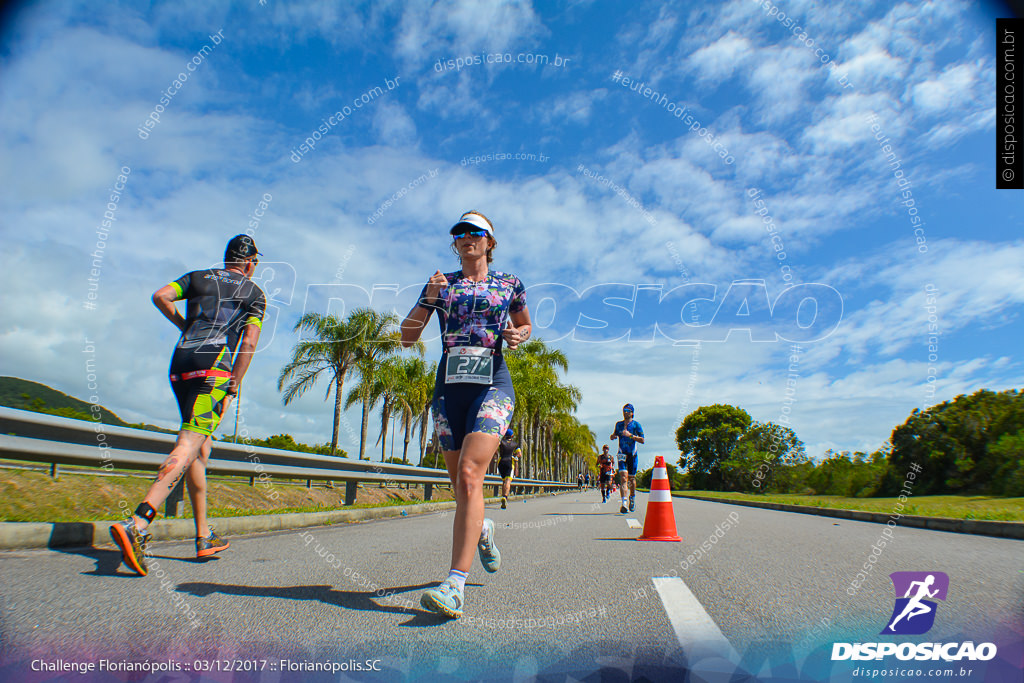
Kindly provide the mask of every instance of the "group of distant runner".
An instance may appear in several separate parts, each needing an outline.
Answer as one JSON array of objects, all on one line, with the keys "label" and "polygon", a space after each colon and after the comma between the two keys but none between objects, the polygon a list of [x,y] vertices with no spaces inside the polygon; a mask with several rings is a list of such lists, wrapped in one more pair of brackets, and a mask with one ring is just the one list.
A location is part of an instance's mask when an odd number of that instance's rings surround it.
[{"label": "group of distant runner", "polygon": [[[436,270],[421,291],[415,305],[400,325],[402,346],[409,347],[418,341],[430,317],[436,312],[441,331],[442,350],[430,410],[456,500],[451,561],[447,578],[420,596],[423,608],[454,618],[462,615],[465,585],[476,552],[486,572],[498,571],[502,559],[494,540],[495,523],[484,515],[483,479],[495,453],[502,482],[501,508],[506,508],[516,464],[522,454],[511,426],[516,394],[502,353],[529,339],[532,329],[523,283],[514,275],[489,269],[497,243],[491,221],[478,211],[464,213],[449,231],[451,249],[459,258],[461,269],[446,273]],[[181,333],[170,362],[169,381],[179,407],[181,423],[175,445],[159,469],[155,481],[131,516],[109,528],[126,564],[139,575],[146,575],[150,523],[181,479],[185,479],[195,521],[197,557],[207,557],[230,547],[208,524],[206,517],[206,468],[212,447],[212,435],[238,392],[257,345],[266,308],[265,293],[251,280],[261,256],[251,235],[235,235],[227,244],[223,267],[191,271],[153,293],[153,304]],[[633,407],[628,403],[610,438],[618,438],[618,480],[622,513],[635,508],[636,443],[644,443],[643,429],[633,418]],[[600,459],[602,500],[611,499],[611,459],[606,445]],[[179,300],[186,301],[185,316],[176,307]],[[589,485],[589,472],[580,484]]]}]

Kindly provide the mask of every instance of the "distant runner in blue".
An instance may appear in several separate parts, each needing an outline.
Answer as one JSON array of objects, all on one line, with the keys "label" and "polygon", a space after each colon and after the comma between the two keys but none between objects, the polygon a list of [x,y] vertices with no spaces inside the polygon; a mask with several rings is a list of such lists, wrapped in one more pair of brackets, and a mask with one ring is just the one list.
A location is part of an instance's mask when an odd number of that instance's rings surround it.
[{"label": "distant runner in blue", "polygon": [[633,512],[635,505],[635,476],[637,472],[638,458],[636,451],[636,443],[644,443],[644,434],[641,424],[633,419],[634,411],[632,404],[623,405],[623,420],[616,423],[613,432],[609,438],[618,439],[619,447],[617,455],[618,465],[617,477],[622,501],[619,513],[627,513],[627,505],[626,482],[628,478],[629,495],[628,500],[628,511]]}]

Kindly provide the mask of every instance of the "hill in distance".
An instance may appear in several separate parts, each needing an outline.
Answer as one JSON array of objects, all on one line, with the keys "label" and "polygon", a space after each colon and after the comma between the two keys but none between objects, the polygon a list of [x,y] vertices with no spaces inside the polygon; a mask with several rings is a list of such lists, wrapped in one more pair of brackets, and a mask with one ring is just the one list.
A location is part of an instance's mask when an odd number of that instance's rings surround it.
[{"label": "hill in distance", "polygon": [[[0,376],[0,405],[12,408],[76,419],[93,420],[89,402],[75,398],[43,384],[15,377]],[[101,405],[99,409],[100,421],[104,424],[123,427],[138,428],[169,433],[173,431],[151,425],[128,423]]]},{"label": "hill in distance", "polygon": [[[43,384],[14,377],[0,376],[0,406],[82,420],[93,421],[89,403],[63,393]],[[296,443],[290,435],[282,434],[262,439],[251,438],[243,441],[256,446],[321,454],[332,454],[328,444],[312,446],[301,443]],[[176,431],[152,425],[127,423],[110,410],[100,406],[101,423],[108,425],[148,430],[176,435]],[[338,457],[348,457],[346,451],[340,448],[333,454]]]}]

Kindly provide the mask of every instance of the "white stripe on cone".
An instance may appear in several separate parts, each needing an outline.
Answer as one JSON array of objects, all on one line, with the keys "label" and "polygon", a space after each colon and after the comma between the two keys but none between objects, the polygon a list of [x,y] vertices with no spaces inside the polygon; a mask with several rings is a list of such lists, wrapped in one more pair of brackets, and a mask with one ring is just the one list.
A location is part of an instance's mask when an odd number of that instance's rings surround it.
[{"label": "white stripe on cone", "polygon": [[651,489],[649,495],[648,501],[652,503],[656,502],[659,503],[672,503],[671,492],[666,489]]}]

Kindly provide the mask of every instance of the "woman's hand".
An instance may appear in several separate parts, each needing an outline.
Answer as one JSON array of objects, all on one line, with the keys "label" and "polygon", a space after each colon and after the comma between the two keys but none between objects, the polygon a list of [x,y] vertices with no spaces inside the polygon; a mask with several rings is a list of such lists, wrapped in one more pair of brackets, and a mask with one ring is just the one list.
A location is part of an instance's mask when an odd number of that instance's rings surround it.
[{"label": "woman's hand", "polygon": [[438,269],[430,278],[427,284],[426,291],[426,298],[433,300],[437,298],[442,288],[443,288],[448,284],[445,275]]},{"label": "woman's hand", "polygon": [[522,340],[519,329],[510,325],[502,331],[502,335],[509,349],[515,349]]}]

